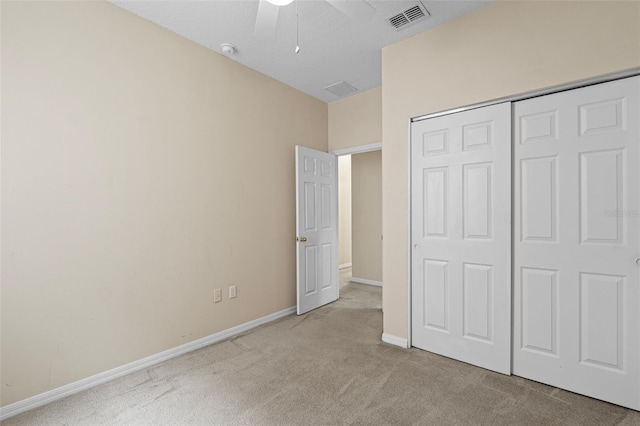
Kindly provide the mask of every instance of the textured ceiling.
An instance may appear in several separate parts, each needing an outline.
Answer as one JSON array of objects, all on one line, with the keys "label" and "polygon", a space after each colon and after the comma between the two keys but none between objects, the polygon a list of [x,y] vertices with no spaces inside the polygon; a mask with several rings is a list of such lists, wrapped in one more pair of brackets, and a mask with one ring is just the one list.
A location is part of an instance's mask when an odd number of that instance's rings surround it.
[{"label": "textured ceiling", "polygon": [[[276,33],[270,38],[256,38],[253,33],[259,0],[226,0],[192,1],[188,0],[150,1],[125,1],[113,0],[112,3],[219,53],[221,43],[233,43],[238,50],[233,59],[251,68],[285,83],[325,102],[335,101],[340,98],[324,90],[326,86],[344,80],[361,92],[381,85],[381,48],[409,37],[488,4],[489,0],[459,1],[421,1],[429,13],[429,17],[398,32],[386,22],[385,18],[417,4],[417,1],[395,1],[367,0],[376,10],[375,17],[367,23],[351,19],[338,11],[324,0],[301,0],[280,8]],[[296,36],[296,6],[298,10],[300,53],[295,54]]]}]

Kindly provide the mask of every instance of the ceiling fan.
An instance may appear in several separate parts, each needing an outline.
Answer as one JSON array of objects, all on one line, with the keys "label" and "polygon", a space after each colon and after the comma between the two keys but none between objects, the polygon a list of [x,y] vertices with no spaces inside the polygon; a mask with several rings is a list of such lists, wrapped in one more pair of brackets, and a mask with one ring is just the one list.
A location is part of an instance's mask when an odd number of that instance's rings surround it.
[{"label": "ceiling fan", "polygon": [[[281,7],[291,4],[294,0],[259,0],[257,15],[254,31],[254,35],[264,38],[272,36],[275,32],[277,23],[278,14]],[[371,20],[374,17],[376,10],[370,3],[365,0],[325,0],[330,5],[350,18],[366,22]]]}]

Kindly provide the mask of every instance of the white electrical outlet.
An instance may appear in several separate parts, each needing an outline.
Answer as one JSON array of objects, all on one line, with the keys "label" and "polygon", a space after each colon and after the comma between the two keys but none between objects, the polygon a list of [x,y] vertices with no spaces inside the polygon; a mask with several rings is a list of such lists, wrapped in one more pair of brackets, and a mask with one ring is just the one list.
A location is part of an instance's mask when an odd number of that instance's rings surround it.
[{"label": "white electrical outlet", "polygon": [[231,299],[236,297],[237,295],[237,287],[234,285],[229,287],[229,298]]},{"label": "white electrical outlet", "polygon": [[214,303],[221,302],[222,298],[221,289],[215,289],[214,292]]}]

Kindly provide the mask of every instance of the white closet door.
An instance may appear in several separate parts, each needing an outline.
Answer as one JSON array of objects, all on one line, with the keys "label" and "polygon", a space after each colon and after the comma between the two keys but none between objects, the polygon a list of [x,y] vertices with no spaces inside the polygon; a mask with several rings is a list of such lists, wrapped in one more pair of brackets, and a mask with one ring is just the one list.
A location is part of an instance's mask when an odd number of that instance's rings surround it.
[{"label": "white closet door", "polygon": [[514,103],[515,200],[514,249],[514,374],[635,409],[640,409],[640,356],[639,347],[640,277],[639,273],[640,239],[639,197],[640,191],[639,108],[640,78],[634,77]]},{"label": "white closet door", "polygon": [[506,103],[426,120],[413,124],[411,133],[412,189],[412,344],[419,348],[510,375],[511,335],[510,215],[511,205],[510,104]]}]

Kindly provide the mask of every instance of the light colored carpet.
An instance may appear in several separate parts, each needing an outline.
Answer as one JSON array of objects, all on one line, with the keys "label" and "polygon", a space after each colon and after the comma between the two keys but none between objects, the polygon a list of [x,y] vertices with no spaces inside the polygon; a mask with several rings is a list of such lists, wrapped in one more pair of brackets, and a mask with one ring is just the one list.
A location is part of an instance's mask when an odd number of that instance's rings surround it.
[{"label": "light colored carpet", "polygon": [[299,317],[292,315],[221,343],[213,345],[4,421],[3,426],[32,425],[334,425],[351,424],[374,425],[633,425],[640,425],[640,413],[516,377],[508,377],[416,349],[404,350],[381,342],[381,288],[343,282],[340,301]]}]

